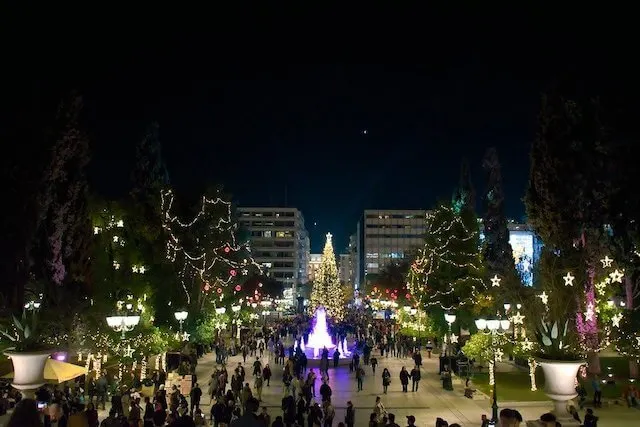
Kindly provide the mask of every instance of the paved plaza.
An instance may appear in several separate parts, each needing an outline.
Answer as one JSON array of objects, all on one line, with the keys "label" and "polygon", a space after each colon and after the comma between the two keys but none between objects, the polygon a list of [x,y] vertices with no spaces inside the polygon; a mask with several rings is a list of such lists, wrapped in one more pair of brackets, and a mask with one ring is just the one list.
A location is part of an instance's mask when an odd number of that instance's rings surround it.
[{"label": "paved plaza", "polygon": [[[335,427],[339,421],[343,421],[347,402],[351,399],[356,409],[356,427],[364,427],[368,425],[368,419],[374,405],[376,396],[381,396],[387,411],[396,415],[396,422],[401,426],[406,426],[406,415],[416,416],[416,425],[420,427],[433,427],[437,416],[447,420],[450,424],[456,422],[465,427],[480,426],[481,414],[491,415],[490,402],[486,396],[479,394],[472,400],[464,397],[462,384],[458,383],[454,384],[454,391],[446,391],[442,389],[438,373],[438,358],[424,359],[419,392],[402,393],[398,376],[402,365],[411,370],[411,360],[376,356],[379,363],[374,376],[370,366],[365,367],[366,375],[363,391],[357,392],[354,374],[349,372],[348,366],[341,366],[336,369],[329,368],[329,383],[333,392],[332,401],[336,409]],[[640,411],[618,406],[596,410],[600,418],[599,427],[637,427],[640,423]],[[282,377],[282,367],[275,364],[264,356],[263,363],[269,362],[273,373],[270,387],[264,387],[262,406],[268,406],[272,419],[281,414],[281,400],[283,396]],[[508,396],[500,396],[500,408],[508,407],[518,409],[525,419],[532,420],[551,409],[551,402],[509,402]],[[196,371],[201,388],[206,393],[208,380],[215,366],[215,356],[211,352],[200,359]],[[383,394],[381,373],[385,366],[391,371],[392,379],[388,394]],[[254,358],[248,358],[245,367],[248,382],[253,385],[251,375]],[[210,398],[204,394],[201,407],[207,416],[210,412]],[[234,369],[238,362],[242,361],[241,356],[230,357],[229,370]],[[318,379],[316,385],[317,402],[320,402],[319,387],[322,382]],[[6,424],[8,416],[0,417],[0,427]],[[107,411],[100,411],[100,420],[107,416]]]},{"label": "paved plaza", "polygon": [[[413,414],[416,418],[416,425],[422,427],[433,427],[437,416],[447,420],[450,424],[456,422],[465,427],[480,426],[481,414],[491,415],[491,402],[485,395],[477,395],[473,400],[464,397],[463,384],[454,384],[454,391],[443,391],[439,378],[438,369],[438,358],[423,359],[422,378],[419,391],[403,393],[398,375],[403,365],[410,371],[412,363],[411,359],[386,358],[376,355],[379,363],[374,376],[370,366],[365,367],[366,375],[363,392],[356,392],[355,374],[349,372],[348,366],[341,366],[336,369],[329,368],[329,384],[333,390],[332,401],[336,409],[335,425],[344,418],[347,401],[351,400],[356,408],[356,427],[366,427],[375,402],[376,396],[380,396],[388,412],[395,414],[397,423],[401,426],[406,426],[406,416]],[[639,425],[640,411],[617,406],[596,411],[601,418],[600,427],[622,427]],[[283,395],[282,380],[282,367],[270,362],[273,374],[270,387],[264,387],[262,406],[268,406],[272,419],[281,414],[280,406]],[[526,420],[535,419],[552,408],[551,402],[508,402],[508,396],[500,396],[500,408],[508,407],[518,409]],[[210,354],[202,358],[198,366],[198,380],[205,383],[214,365],[214,357]],[[381,373],[385,366],[390,370],[393,379],[387,395],[383,394]],[[244,366],[247,374],[247,380],[252,385],[253,381],[250,376],[254,359],[248,358]],[[229,368],[235,367],[242,357],[230,357]],[[319,387],[322,382],[318,379],[316,383],[316,401],[320,402]],[[208,413],[210,409],[208,397],[202,410]],[[264,357],[263,363],[268,362],[268,358]]]}]

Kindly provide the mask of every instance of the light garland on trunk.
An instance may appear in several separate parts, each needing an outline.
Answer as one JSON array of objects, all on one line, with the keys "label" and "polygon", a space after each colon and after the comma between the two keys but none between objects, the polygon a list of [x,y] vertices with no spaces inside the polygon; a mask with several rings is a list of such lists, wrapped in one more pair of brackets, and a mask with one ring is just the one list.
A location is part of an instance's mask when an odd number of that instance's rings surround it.
[{"label": "light garland on trunk", "polygon": [[101,371],[102,359],[99,355],[94,361],[93,368],[95,372],[96,378],[99,378],[101,374]]},{"label": "light garland on trunk", "polygon": [[119,362],[118,369],[118,379],[121,380],[123,379],[123,363],[121,362]]},{"label": "light garland on trunk", "polygon": [[489,360],[489,385],[492,386],[495,384],[495,363],[492,359],[490,362]]},{"label": "light garland on trunk", "polygon": [[78,354],[78,362],[82,362],[82,354],[80,351]]},{"label": "light garland on trunk", "polygon": [[145,357],[144,356],[141,362],[141,368],[140,379],[143,380],[146,378],[147,370],[147,358]]},{"label": "light garland on trunk", "polygon": [[537,389],[535,374],[535,372],[537,367],[537,363],[534,358],[529,358],[528,361],[529,369],[529,373],[531,385],[531,391],[536,391]]},{"label": "light garland on trunk", "polygon": [[87,372],[89,371],[92,358],[92,354],[90,353],[89,353],[86,358],[85,365],[85,369]]},{"label": "light garland on trunk", "polygon": [[166,372],[167,372],[167,364],[166,357],[166,353],[165,351],[162,355],[161,366],[163,371]]},{"label": "light garland on trunk", "polygon": [[160,370],[160,362],[161,356],[159,355],[157,355],[155,359],[155,370],[158,371]]}]

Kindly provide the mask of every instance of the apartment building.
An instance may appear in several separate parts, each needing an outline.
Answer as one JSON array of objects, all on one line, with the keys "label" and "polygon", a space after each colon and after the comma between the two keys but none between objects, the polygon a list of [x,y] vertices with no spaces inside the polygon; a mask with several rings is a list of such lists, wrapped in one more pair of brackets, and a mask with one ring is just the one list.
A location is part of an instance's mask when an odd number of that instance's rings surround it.
[{"label": "apartment building", "polygon": [[248,232],[254,259],[266,269],[270,276],[285,284],[284,298],[294,303],[297,293],[297,287],[308,282],[310,247],[309,235],[306,229],[303,215],[297,208],[256,207],[240,207],[238,210],[240,226]]},{"label": "apartment building", "polygon": [[338,271],[339,279],[342,284],[351,284],[352,270],[351,259],[350,254],[346,253],[347,254],[340,254],[338,261]]},{"label": "apartment building", "polygon": [[391,263],[399,261],[411,256],[416,250],[424,244],[425,220],[426,210],[365,210],[361,219],[358,224],[357,232],[358,276],[355,285],[359,288],[363,286],[368,275],[378,274],[383,267]]}]

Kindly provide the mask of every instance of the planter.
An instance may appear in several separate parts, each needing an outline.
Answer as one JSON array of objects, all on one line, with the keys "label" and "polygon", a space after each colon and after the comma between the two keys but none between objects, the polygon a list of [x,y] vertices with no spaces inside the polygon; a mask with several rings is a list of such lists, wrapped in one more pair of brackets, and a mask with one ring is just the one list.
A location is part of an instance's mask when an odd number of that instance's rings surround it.
[{"label": "planter", "polygon": [[570,400],[576,397],[575,382],[579,368],[586,362],[582,361],[561,361],[541,359],[536,360],[543,371],[545,379],[544,393],[554,402],[554,413],[560,422],[564,425],[566,421],[559,420],[574,420],[567,410],[567,407]]},{"label": "planter", "polygon": [[8,350],[3,353],[11,359],[14,370],[14,376],[12,386],[21,391],[24,397],[33,396],[34,392],[45,383],[44,376],[44,371],[45,365],[51,354],[50,350],[27,352],[20,352]]}]

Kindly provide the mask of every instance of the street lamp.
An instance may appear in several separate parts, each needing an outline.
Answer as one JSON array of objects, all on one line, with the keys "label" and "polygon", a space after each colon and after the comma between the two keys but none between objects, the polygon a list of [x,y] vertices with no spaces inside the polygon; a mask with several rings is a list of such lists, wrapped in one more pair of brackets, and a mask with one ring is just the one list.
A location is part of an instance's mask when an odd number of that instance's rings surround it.
[{"label": "street lamp", "polygon": [[452,325],[456,320],[456,314],[445,313],[444,316],[445,320],[448,324],[448,334],[446,338],[447,347],[449,359],[449,368],[453,373],[452,358],[452,347],[453,341],[452,329]]},{"label": "street lamp", "polygon": [[[491,335],[491,341],[493,361],[492,360],[493,371],[495,374],[496,358],[496,340],[498,335],[503,335],[509,329],[511,321],[507,320],[495,319],[485,319],[481,318],[475,320],[476,326],[480,332]],[[498,419],[498,411],[497,396],[495,375],[494,374],[493,383],[492,418],[491,423],[496,426]]]},{"label": "street lamp", "polygon": [[180,327],[180,334],[182,334],[183,330],[183,324],[186,319],[188,316],[188,312],[183,310],[184,311],[179,311],[174,313],[174,315],[176,319],[179,323]]},{"label": "street lamp", "polygon": [[107,325],[117,332],[121,332],[121,339],[124,340],[125,338],[125,333],[132,330],[136,326],[138,325],[141,316],[133,315],[118,315],[114,316],[110,316],[106,317]]}]

